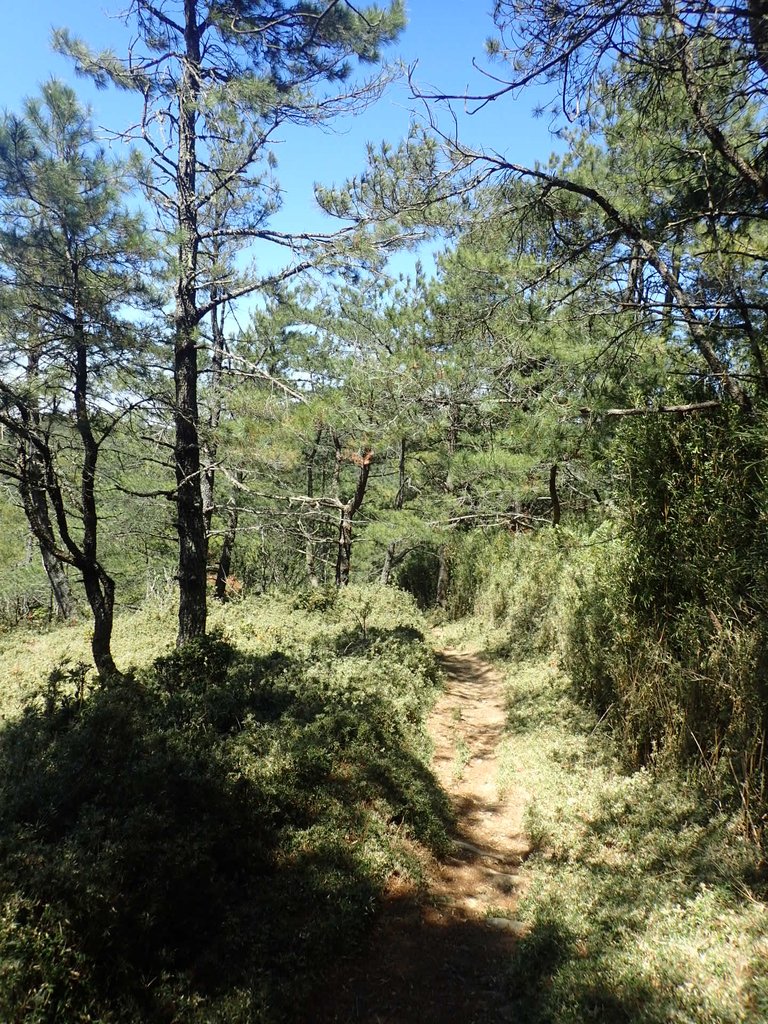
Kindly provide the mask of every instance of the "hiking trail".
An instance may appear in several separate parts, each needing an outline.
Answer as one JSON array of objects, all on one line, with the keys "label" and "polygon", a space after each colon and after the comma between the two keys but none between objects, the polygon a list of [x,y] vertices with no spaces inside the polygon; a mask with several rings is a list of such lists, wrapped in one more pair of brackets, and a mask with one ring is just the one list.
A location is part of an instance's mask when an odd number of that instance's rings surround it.
[{"label": "hiking trail", "polygon": [[503,737],[506,717],[503,675],[474,652],[447,648],[438,654],[445,677],[445,688],[427,721],[434,748],[432,770],[452,801],[456,817],[453,854],[431,865],[426,895],[394,880],[370,937],[356,956],[345,959],[306,1019],[316,1024],[497,1024],[512,1020],[511,999],[504,986],[505,964],[525,927],[513,915],[521,892],[520,866],[529,850],[521,825],[527,794],[514,788],[498,793],[498,747]]}]

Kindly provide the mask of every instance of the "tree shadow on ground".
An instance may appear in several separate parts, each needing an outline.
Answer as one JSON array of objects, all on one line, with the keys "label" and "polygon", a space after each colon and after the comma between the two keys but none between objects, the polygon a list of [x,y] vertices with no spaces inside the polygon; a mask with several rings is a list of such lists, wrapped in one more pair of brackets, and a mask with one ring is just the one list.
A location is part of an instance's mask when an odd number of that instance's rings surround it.
[{"label": "tree shadow on ground", "polygon": [[299,994],[366,928],[393,862],[392,822],[407,822],[410,835],[436,849],[444,842],[449,811],[444,796],[385,704],[369,698],[365,721],[340,700],[337,706],[307,678],[304,665],[285,656],[243,657],[222,641],[209,639],[161,661],[152,673],[83,695],[80,683],[59,676],[21,718],[6,724],[0,736],[0,944],[0,1020],[33,1022],[92,1021],[113,1022],[289,1021]]},{"label": "tree shadow on ground", "polygon": [[616,985],[609,977],[591,978],[568,1007],[558,1006],[552,995],[554,978],[580,958],[578,938],[555,921],[539,920],[523,938],[517,938],[484,922],[451,915],[450,909],[424,906],[415,894],[392,896],[373,932],[356,956],[344,958],[330,973],[309,1004],[296,1014],[296,1024],[519,1024],[542,1024],[557,1021],[599,1021],[603,1024],[625,1024],[629,1021],[667,1024],[671,1005],[663,992],[639,977]]}]

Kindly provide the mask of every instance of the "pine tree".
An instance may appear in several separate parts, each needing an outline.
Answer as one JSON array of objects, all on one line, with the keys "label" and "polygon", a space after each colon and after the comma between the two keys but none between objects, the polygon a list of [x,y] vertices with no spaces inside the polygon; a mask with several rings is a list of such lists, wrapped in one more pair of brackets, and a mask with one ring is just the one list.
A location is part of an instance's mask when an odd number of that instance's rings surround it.
[{"label": "pine tree", "polygon": [[[122,417],[116,396],[129,394],[133,383],[123,369],[138,363],[137,324],[123,318],[127,304],[139,311],[145,292],[141,274],[147,257],[139,218],[127,214],[121,204],[125,175],[97,146],[89,116],[68,87],[51,81],[43,88],[41,100],[28,100],[22,117],[7,115],[0,125],[0,265],[3,279],[0,345],[0,421],[15,443],[3,451],[0,473],[17,482],[26,515],[48,566],[53,566],[52,585],[62,587],[57,567],[68,563],[81,575],[93,618],[92,656],[101,677],[117,674],[110,649],[115,584],[101,560],[99,533],[100,457]],[[56,600],[67,599],[61,589]]]},{"label": "pine tree", "polygon": [[[203,257],[222,238],[265,239],[292,244],[265,224],[276,192],[265,169],[270,139],[280,124],[314,124],[365,103],[378,92],[379,84],[340,86],[350,77],[352,57],[369,64],[379,60],[379,47],[395,38],[403,25],[403,5],[395,0],[388,9],[355,7],[346,1],[286,3],[279,0],[133,0],[128,17],[145,52],[133,48],[128,58],[119,59],[112,53],[94,54],[64,31],[57,34],[57,46],[74,57],[78,69],[102,84],[112,83],[139,93],[144,100],[141,132],[149,150],[152,175],[146,182],[147,192],[165,226],[169,260],[175,278],[172,341],[174,354],[176,503],[179,544],[179,645],[206,630],[206,529],[202,493],[198,393],[198,352],[202,322],[220,305],[261,286],[252,276],[237,280]],[[242,211],[234,225],[206,215],[245,186],[261,193],[261,199]],[[297,272],[298,266],[292,265],[284,276]]]}]

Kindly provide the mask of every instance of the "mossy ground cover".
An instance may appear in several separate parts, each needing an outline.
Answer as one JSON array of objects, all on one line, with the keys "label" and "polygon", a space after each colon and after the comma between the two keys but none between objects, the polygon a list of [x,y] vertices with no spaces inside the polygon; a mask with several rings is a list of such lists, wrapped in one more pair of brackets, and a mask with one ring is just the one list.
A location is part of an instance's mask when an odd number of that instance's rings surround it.
[{"label": "mossy ground cover", "polygon": [[503,755],[502,784],[521,786],[531,795],[526,824],[535,851],[528,863],[529,886],[518,913],[531,929],[519,947],[506,981],[519,1024],[577,1024],[596,1020],[604,1024],[758,1024],[768,1019],[768,910],[756,852],[744,838],[741,819],[718,813],[685,777],[645,770],[629,774],[622,770],[612,740],[596,716],[575,701],[570,681],[550,662],[518,662],[509,669],[509,728]]},{"label": "mossy ground cover", "polygon": [[420,614],[401,596],[374,588],[352,588],[340,598],[279,599],[240,604],[214,616],[219,634],[173,653],[173,609],[147,609],[118,623],[115,648],[121,667],[136,666],[125,682],[98,687],[76,664],[85,660],[88,638],[80,626],[42,636],[5,637],[0,669],[12,679],[0,746],[0,1020],[29,1022],[276,1022],[302,1019],[302,1002],[325,970],[364,930],[393,871],[417,879],[423,852],[445,848],[449,807],[425,765],[424,718],[440,683],[434,657],[422,640]]}]

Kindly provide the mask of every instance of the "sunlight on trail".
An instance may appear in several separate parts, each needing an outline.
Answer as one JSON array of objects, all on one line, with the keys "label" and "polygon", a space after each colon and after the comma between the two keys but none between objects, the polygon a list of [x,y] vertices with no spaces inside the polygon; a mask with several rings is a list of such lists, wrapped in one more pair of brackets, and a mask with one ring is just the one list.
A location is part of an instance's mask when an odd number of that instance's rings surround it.
[{"label": "sunlight on trail", "polygon": [[353,1021],[375,1024],[443,1024],[455,1020],[472,1024],[511,1021],[513,1011],[503,986],[506,967],[515,942],[526,930],[514,915],[523,882],[519,868],[529,849],[521,828],[526,794],[512,789],[499,793],[498,751],[505,729],[504,681],[500,673],[474,653],[446,648],[439,656],[446,679],[445,689],[429,719],[429,731],[434,744],[433,771],[451,799],[457,817],[452,855],[430,866],[426,893],[399,886],[396,879],[368,947],[354,960],[341,964],[323,1000],[306,1019],[319,1024]]}]

